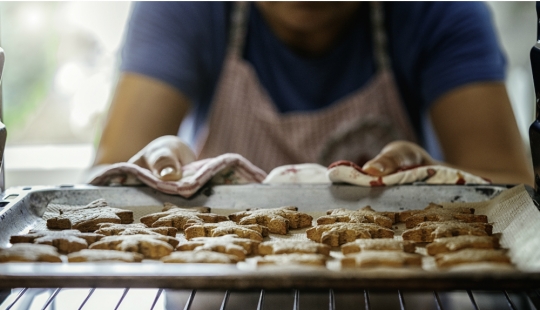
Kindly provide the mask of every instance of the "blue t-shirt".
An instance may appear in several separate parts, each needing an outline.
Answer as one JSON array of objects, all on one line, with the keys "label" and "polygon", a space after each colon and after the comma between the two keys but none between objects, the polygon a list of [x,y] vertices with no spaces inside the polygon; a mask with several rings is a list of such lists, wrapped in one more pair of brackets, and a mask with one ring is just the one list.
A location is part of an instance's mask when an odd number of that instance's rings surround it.
[{"label": "blue t-shirt", "polygon": [[[472,82],[504,80],[506,62],[493,28],[489,10],[482,2],[384,2],[385,28],[388,39],[388,52],[400,94],[412,124],[423,145],[436,157],[426,121],[426,114],[430,106],[445,92]],[[192,114],[195,132],[205,121],[222,67],[227,46],[232,6],[231,2],[135,2],[123,48],[121,70],[147,75],[172,85],[189,97],[194,107]],[[304,57],[291,50],[274,35],[254,5],[251,6],[243,57],[253,65],[260,81],[281,113],[321,109],[359,89],[371,78],[376,71],[368,6],[360,8],[352,25],[331,50],[318,57]]]}]

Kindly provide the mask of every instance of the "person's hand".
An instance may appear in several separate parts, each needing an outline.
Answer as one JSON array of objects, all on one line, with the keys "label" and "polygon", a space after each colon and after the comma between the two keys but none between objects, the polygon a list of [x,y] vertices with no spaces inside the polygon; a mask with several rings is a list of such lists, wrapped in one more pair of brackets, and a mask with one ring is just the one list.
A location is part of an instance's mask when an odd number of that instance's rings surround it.
[{"label": "person's hand", "polygon": [[422,165],[431,165],[437,163],[423,148],[414,143],[406,141],[395,141],[386,145],[377,156],[366,163],[362,168],[368,174],[376,176],[384,176],[395,172],[400,169]]},{"label": "person's hand", "polygon": [[155,176],[165,181],[176,181],[182,178],[182,166],[195,161],[196,157],[194,153],[187,144],[183,142],[176,136],[168,135],[157,138],[151,142],[129,160],[128,162],[135,164],[143,168],[149,169]]}]

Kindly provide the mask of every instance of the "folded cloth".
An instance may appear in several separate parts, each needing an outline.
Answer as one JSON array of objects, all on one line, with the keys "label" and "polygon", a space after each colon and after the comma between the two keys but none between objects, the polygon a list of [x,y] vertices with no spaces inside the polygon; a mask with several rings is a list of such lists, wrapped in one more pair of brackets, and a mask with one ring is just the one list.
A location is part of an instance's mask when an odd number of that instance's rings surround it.
[{"label": "folded cloth", "polygon": [[183,175],[179,181],[164,181],[156,177],[149,170],[130,163],[119,163],[111,165],[99,175],[90,181],[90,185],[126,185],[145,184],[159,191],[169,194],[176,194],[187,198],[191,196],[209,181],[214,184],[237,184],[260,183],[264,180],[267,175],[264,171],[254,165],[245,158],[238,154],[228,153],[214,158],[206,159],[193,162],[182,167]]},{"label": "folded cloth", "polygon": [[488,180],[457,169],[438,165],[434,165],[420,166],[403,169],[390,175],[379,177],[366,174],[359,166],[349,161],[339,161],[332,164],[328,167],[328,177],[334,183],[346,183],[363,186],[382,186],[402,184],[408,184],[416,182],[424,182],[428,184],[489,184],[492,183]]},{"label": "folded cloth", "polygon": [[265,184],[299,183],[305,184],[308,183],[318,183],[329,184],[332,182],[328,179],[327,172],[327,167],[313,163],[305,163],[305,164],[283,165],[275,168],[271,171],[263,182]]}]

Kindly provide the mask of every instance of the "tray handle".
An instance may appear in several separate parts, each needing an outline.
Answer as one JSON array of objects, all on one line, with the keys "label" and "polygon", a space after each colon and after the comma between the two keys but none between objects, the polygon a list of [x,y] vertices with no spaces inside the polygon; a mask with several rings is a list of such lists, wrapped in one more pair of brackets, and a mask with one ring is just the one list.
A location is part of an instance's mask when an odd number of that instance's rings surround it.
[{"label": "tray handle", "polygon": [[535,181],[534,179],[534,186],[536,195],[538,195],[540,190],[540,2],[536,1],[537,21],[537,39],[535,44],[530,51],[530,57],[532,72],[534,86],[536,98],[536,104],[535,119],[529,129],[529,134],[531,153],[533,164]]},{"label": "tray handle", "polygon": [[[2,104],[2,99],[0,96],[0,192],[4,193],[5,187],[5,179],[4,156],[4,152],[6,143],[7,135],[7,131],[6,127],[3,122],[2,107],[1,102]],[[2,86],[1,84],[4,66],[5,60],[5,56],[4,51],[0,46],[0,87]],[[0,95],[1,97],[1,90]]]}]

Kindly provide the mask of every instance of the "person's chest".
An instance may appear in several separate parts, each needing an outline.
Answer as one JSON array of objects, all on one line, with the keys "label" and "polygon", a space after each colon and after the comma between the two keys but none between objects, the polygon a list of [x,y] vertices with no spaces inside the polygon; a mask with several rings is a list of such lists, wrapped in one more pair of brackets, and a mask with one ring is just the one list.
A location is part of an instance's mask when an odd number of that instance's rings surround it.
[{"label": "person's chest", "polygon": [[335,45],[322,56],[313,58],[301,56],[290,49],[275,36],[255,8],[251,8],[245,40],[244,59],[248,61],[257,74],[257,78],[272,100],[277,109],[283,113],[294,111],[308,111],[324,108],[358,90],[370,80],[376,70],[374,62],[372,38],[369,25],[365,20],[361,20],[361,15],[353,22],[350,28],[337,39]]}]

